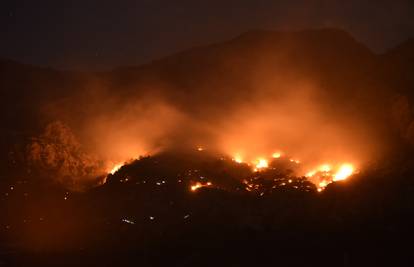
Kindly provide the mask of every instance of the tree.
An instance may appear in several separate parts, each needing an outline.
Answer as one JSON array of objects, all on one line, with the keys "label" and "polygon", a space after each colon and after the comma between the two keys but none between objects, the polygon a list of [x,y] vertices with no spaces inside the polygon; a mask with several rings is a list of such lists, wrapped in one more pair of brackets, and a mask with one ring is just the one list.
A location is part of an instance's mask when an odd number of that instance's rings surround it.
[{"label": "tree", "polygon": [[32,139],[26,150],[26,157],[30,170],[61,184],[73,190],[81,190],[92,183],[99,183],[98,177],[104,174],[103,162],[94,157],[82,150],[81,144],[68,126],[61,122],[57,121],[47,125],[44,132],[39,136]]}]

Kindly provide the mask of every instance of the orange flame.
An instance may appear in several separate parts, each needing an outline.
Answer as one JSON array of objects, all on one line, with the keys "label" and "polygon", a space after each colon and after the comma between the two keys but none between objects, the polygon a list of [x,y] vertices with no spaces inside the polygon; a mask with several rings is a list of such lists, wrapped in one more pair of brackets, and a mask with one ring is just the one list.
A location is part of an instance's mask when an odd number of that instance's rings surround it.
[{"label": "orange flame", "polygon": [[256,160],[255,165],[257,170],[263,169],[268,167],[268,160],[267,160],[263,158],[260,158]]},{"label": "orange flame", "polygon": [[350,176],[354,173],[354,169],[353,165],[349,164],[343,164],[334,175],[333,177],[333,181],[338,181],[347,179]]},{"label": "orange flame", "polygon": [[272,154],[272,157],[275,158],[280,158],[282,156],[281,152],[276,152]]},{"label": "orange flame", "polygon": [[243,158],[238,154],[236,154],[233,159],[236,163],[243,163]]},{"label": "orange flame", "polygon": [[115,173],[125,164],[123,163],[119,163],[115,165],[107,172],[113,175]]},{"label": "orange flame", "polygon": [[190,185],[190,190],[194,192],[203,187],[208,187],[212,185],[212,184],[213,183],[209,182],[202,184],[204,183],[197,182],[197,183],[191,186]]},{"label": "orange flame", "polygon": [[324,164],[320,166],[316,169],[308,172],[305,176],[309,178],[320,179],[317,185],[319,193],[329,184],[336,181],[345,180],[349,177],[355,173],[355,167],[349,163],[345,163],[340,165],[334,171],[332,166],[328,164]]}]

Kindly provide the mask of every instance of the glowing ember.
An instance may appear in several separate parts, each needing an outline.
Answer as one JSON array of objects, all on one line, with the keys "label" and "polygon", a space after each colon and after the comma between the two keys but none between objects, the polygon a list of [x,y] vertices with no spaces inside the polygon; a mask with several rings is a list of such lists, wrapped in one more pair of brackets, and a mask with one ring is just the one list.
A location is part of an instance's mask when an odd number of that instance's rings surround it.
[{"label": "glowing ember", "polygon": [[256,165],[256,169],[260,170],[259,169],[267,168],[268,166],[268,160],[261,158],[260,157],[257,161],[255,167]]},{"label": "glowing ember", "polygon": [[300,161],[296,159],[291,159],[288,161],[298,164],[300,164]]},{"label": "glowing ember", "polygon": [[350,164],[343,164],[336,173],[335,173],[333,177],[333,181],[338,181],[347,179],[350,176],[354,173],[354,167]]},{"label": "glowing ember", "polygon": [[201,152],[202,151],[205,149],[202,147],[198,147],[197,150]]},{"label": "glowing ember", "polygon": [[125,223],[134,225],[136,223],[133,221],[125,218],[124,217],[121,221]]},{"label": "glowing ember", "polygon": [[190,189],[192,191],[196,191],[200,188],[204,187],[208,187],[212,185],[212,183],[211,182],[203,183],[197,182],[197,183],[191,186]]}]

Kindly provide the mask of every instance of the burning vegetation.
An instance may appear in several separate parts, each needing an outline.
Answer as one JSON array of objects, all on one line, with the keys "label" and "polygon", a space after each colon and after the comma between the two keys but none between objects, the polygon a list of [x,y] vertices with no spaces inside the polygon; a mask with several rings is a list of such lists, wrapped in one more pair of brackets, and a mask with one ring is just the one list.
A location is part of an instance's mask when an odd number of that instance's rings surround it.
[{"label": "burning vegetation", "polygon": [[[168,183],[181,184],[184,188],[188,185],[189,191],[195,192],[203,188],[217,189],[231,192],[244,193],[254,193],[261,196],[285,189],[297,190],[307,192],[322,191],[331,183],[347,179],[354,174],[356,170],[352,164],[347,163],[335,165],[323,164],[311,171],[304,174],[300,161],[286,157],[280,152],[274,153],[268,158],[260,157],[250,162],[245,162],[238,156],[231,157],[224,155],[213,154],[198,148],[185,153],[179,152],[169,152],[145,157],[129,163],[115,165],[108,175],[111,183],[114,179],[122,183],[136,184],[150,184],[152,180],[158,186],[167,186]],[[165,169],[162,173],[163,179],[156,178],[159,171],[154,170],[155,165]],[[177,169],[167,166],[171,160]],[[126,168],[121,170],[122,166]],[[131,169],[133,174],[131,177]]]}]

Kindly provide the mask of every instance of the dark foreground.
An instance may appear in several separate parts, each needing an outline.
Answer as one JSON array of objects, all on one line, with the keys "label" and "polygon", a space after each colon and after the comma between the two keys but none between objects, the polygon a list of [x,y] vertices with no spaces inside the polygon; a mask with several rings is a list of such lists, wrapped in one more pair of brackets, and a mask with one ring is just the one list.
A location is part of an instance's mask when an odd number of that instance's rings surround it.
[{"label": "dark foreground", "polygon": [[[414,182],[414,170],[410,167],[394,170],[378,169],[361,173],[344,182],[332,184],[321,193],[300,177],[292,177],[288,174],[269,170],[254,175],[260,189],[253,192],[245,191],[243,182],[231,178],[251,175],[242,167],[222,159],[218,160],[200,157],[173,157],[169,155],[161,155],[136,161],[109,177],[106,184],[83,193],[72,193],[58,187],[25,180],[1,185],[1,232],[0,266],[379,266],[412,266]],[[192,182],[210,180],[215,185],[193,191],[189,190]],[[271,176],[277,178],[270,182],[267,178]]]}]

